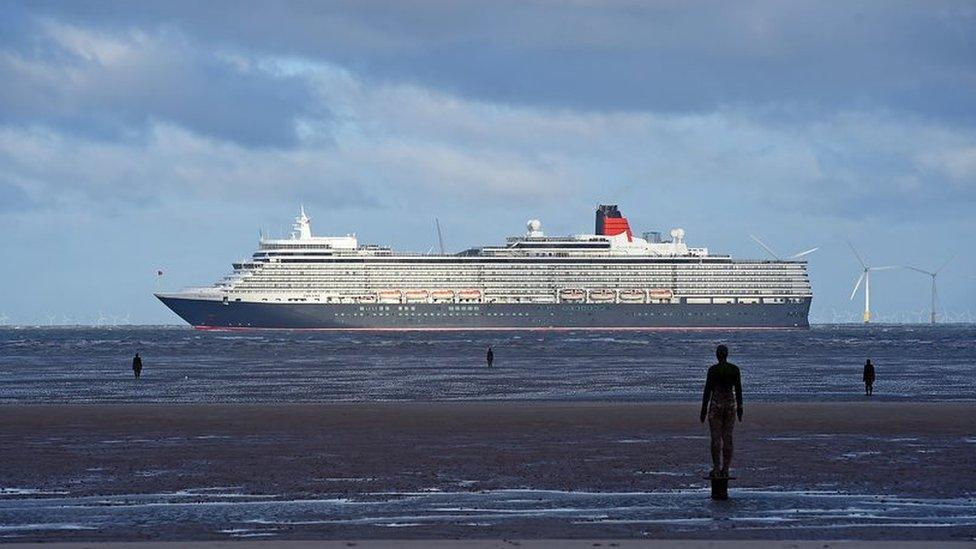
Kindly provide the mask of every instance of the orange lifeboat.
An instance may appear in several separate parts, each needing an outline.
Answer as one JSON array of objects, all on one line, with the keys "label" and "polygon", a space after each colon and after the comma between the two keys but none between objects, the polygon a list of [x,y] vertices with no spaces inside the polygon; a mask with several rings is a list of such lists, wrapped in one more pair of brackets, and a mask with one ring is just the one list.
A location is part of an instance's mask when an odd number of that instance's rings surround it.
[{"label": "orange lifeboat", "polygon": [[380,290],[377,295],[380,302],[400,302],[402,295],[401,290]]},{"label": "orange lifeboat", "polygon": [[559,293],[560,300],[567,302],[580,302],[584,301],[585,297],[585,292],[580,289],[562,289]]},{"label": "orange lifeboat", "polygon": [[403,292],[404,297],[405,301],[410,302],[422,302],[427,301],[429,294],[428,290],[420,289],[408,289]]},{"label": "orange lifeboat", "polygon": [[619,291],[619,298],[621,302],[634,303],[640,303],[644,302],[646,298],[646,294],[643,290],[631,289],[625,289]]},{"label": "orange lifeboat", "polygon": [[432,301],[437,302],[448,302],[453,301],[455,294],[453,290],[443,289],[436,290],[432,290],[430,294]]},{"label": "orange lifeboat", "polygon": [[662,289],[651,289],[649,292],[650,299],[670,299],[674,296],[672,290],[668,289]]},{"label": "orange lifeboat", "polygon": [[470,301],[479,300],[481,297],[481,291],[477,289],[466,289],[458,291],[457,296],[460,301]]},{"label": "orange lifeboat", "polygon": [[614,302],[616,295],[616,291],[609,289],[598,289],[589,291],[589,301],[595,303],[599,303]]}]

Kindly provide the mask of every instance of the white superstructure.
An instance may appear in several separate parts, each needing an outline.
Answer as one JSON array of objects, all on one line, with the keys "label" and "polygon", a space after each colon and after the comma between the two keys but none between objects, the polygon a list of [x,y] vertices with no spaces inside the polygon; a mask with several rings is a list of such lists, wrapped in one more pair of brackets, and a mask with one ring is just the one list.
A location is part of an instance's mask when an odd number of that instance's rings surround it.
[{"label": "white superstructure", "polygon": [[687,246],[683,229],[672,229],[668,241],[653,233],[637,238],[628,229],[617,234],[587,234],[564,237],[546,237],[538,220],[530,220],[525,236],[509,237],[503,245],[473,248],[454,255],[427,255],[395,253],[389,248],[359,244],[355,235],[322,237],[312,235],[310,219],[302,208],[289,239],[261,239],[250,261],[233,264],[235,271],[211,287],[188,290],[177,295],[236,302],[279,303],[595,303],[664,303],[715,304],[798,303],[812,296],[804,261],[735,260],[725,255],[711,255],[707,248]]}]

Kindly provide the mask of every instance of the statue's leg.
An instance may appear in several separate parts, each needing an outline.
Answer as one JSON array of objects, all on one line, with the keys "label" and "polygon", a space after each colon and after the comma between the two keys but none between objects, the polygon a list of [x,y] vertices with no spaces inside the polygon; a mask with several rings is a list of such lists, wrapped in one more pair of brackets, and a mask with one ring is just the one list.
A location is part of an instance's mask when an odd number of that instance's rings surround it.
[{"label": "statue's leg", "polygon": [[722,450],[722,431],[721,418],[712,413],[710,409],[708,420],[709,421],[711,458],[713,463],[712,476],[718,475],[720,469],[720,462]]},{"label": "statue's leg", "polygon": [[735,411],[730,411],[724,422],[722,436],[722,463],[723,461],[722,472],[723,476],[728,476],[733,454],[733,430],[735,419]]}]

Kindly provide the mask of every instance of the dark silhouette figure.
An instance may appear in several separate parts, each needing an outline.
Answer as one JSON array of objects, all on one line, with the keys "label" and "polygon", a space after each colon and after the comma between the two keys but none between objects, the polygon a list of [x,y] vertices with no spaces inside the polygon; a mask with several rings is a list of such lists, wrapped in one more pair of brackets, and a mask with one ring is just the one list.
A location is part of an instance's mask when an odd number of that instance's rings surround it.
[{"label": "dark silhouette figure", "polygon": [[728,351],[726,345],[719,345],[716,350],[718,363],[709,368],[704,389],[700,417],[702,424],[708,417],[711,439],[711,455],[713,466],[710,477],[728,477],[733,451],[732,433],[736,417],[742,422],[743,408],[740,370],[737,366],[727,361]]},{"label": "dark silhouette figure", "polygon": [[487,366],[490,368],[493,364],[494,355],[492,350],[490,346],[489,346],[487,350],[486,357]]},{"label": "dark silhouette figure", "polygon": [[865,385],[865,392],[866,396],[871,396],[873,393],[873,384],[875,380],[875,369],[870,359],[867,359],[863,369],[863,373],[862,378]]},{"label": "dark silhouette figure", "polygon": [[136,353],[132,361],[132,369],[134,373],[135,378],[139,379],[141,374],[142,368],[142,362],[139,353]]}]

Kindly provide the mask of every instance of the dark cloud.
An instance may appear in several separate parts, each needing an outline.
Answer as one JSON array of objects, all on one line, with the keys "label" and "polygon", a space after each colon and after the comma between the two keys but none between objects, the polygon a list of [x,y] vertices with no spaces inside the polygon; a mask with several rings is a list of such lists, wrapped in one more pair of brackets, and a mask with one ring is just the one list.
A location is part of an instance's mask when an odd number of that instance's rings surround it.
[{"label": "dark cloud", "polygon": [[306,56],[336,62],[374,79],[416,82],[476,98],[509,103],[591,109],[627,109],[672,112],[694,112],[736,106],[815,116],[825,111],[885,108],[965,124],[976,123],[976,9],[970,2],[766,2],[607,2],[556,3],[546,2],[332,2],[328,3],[233,1],[191,2],[187,0],[161,3],[52,3],[36,8],[38,12],[113,28],[164,23],[175,26],[201,42],[256,52]]},{"label": "dark cloud", "polygon": [[182,33],[166,29],[97,31],[66,25],[58,21],[24,17],[22,13],[13,16],[23,25],[20,30],[3,40],[0,58],[0,123],[25,126],[42,125],[97,139],[137,139],[155,122],[175,124],[203,135],[254,147],[288,147],[297,143],[296,122],[300,117],[328,118],[328,112],[314,99],[307,82],[299,78],[273,74],[253,67],[247,59],[228,59],[189,41]]}]

